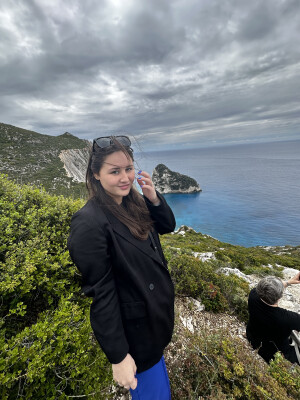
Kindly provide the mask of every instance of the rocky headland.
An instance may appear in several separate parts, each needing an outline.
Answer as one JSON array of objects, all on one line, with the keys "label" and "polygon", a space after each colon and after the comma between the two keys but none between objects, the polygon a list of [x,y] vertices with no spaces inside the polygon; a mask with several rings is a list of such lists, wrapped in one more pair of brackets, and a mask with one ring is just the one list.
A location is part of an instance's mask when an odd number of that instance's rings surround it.
[{"label": "rocky headland", "polygon": [[153,171],[152,175],[152,179],[155,186],[157,190],[161,193],[192,193],[199,192],[202,190],[196,180],[186,175],[181,174],[177,172],[172,171],[167,167],[163,164],[158,164]]}]

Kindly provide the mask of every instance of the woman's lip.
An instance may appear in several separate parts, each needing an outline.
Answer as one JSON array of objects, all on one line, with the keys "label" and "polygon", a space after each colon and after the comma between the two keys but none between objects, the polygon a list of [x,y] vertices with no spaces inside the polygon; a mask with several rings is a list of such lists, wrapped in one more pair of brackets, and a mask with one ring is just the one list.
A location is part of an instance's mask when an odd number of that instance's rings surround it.
[{"label": "woman's lip", "polygon": [[130,185],[131,184],[129,184],[120,186],[118,187],[124,190],[127,189]]}]

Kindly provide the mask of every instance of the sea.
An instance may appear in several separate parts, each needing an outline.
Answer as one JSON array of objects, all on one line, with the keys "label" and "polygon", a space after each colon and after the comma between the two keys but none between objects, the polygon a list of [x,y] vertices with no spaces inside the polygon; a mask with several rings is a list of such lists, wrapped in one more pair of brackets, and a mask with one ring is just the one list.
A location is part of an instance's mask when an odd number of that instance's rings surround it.
[{"label": "sea", "polygon": [[191,194],[165,194],[164,196],[174,212],[178,228],[183,224],[191,227],[198,232],[209,235],[224,242],[247,247],[258,246],[271,246],[300,245],[300,140],[267,143],[231,145],[222,147],[197,148],[185,150],[159,151],[153,152],[141,152],[136,155],[137,168],[143,169],[151,173],[157,164],[162,163],[172,170],[196,179],[203,192]]}]

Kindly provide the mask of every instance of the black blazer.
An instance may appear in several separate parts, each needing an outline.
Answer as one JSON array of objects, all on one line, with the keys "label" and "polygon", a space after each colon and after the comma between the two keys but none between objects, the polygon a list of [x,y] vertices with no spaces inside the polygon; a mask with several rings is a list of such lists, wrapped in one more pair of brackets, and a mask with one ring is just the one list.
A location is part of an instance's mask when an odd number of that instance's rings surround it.
[{"label": "black blazer", "polygon": [[112,363],[120,363],[129,352],[134,359],[139,373],[151,367],[161,358],[164,349],[171,339],[174,323],[174,290],[159,240],[158,233],[162,234],[173,231],[175,227],[175,218],[170,208],[163,197],[158,193],[161,204],[154,207],[145,197],[145,201],[155,225],[153,236],[155,246],[151,246],[149,239],[144,241],[136,239],[130,232],[128,228],[110,213],[107,208],[101,206],[94,200],[89,200],[83,208],[73,215],[71,225],[71,231],[68,241],[68,247],[72,259],[82,274],[82,280],[83,292],[88,296],[93,297],[90,313],[90,321],[96,338],[108,359]]}]

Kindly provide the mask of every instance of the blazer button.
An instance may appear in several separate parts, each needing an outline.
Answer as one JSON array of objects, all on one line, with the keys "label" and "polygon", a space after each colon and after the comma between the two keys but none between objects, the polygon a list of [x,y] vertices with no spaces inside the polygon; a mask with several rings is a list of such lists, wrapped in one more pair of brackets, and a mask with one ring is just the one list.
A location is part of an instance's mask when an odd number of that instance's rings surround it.
[{"label": "blazer button", "polygon": [[152,290],[154,289],[154,285],[152,282],[149,286],[149,289]]}]

